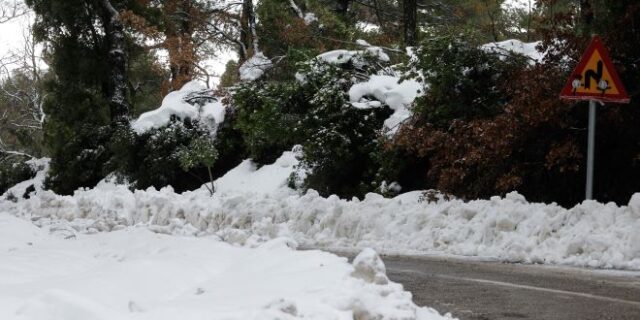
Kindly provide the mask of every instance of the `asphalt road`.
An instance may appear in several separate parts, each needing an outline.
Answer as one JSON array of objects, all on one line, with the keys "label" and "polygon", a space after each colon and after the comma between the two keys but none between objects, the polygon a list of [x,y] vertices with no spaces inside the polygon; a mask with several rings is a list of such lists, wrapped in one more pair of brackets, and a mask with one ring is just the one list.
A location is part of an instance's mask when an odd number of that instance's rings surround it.
[{"label": "asphalt road", "polygon": [[385,256],[384,260],[387,268],[387,274],[392,281],[402,283],[407,291],[412,291],[416,304],[433,307],[443,314],[448,312],[462,320],[534,319],[549,320],[640,320],[640,272],[606,272],[583,269],[513,264],[434,257],[419,257]]}]

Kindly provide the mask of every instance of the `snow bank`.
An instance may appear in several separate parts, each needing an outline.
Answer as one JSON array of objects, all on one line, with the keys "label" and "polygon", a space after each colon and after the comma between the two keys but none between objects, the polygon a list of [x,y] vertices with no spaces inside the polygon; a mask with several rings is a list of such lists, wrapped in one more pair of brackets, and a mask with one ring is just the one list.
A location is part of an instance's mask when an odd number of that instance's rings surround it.
[{"label": "snow bank", "polygon": [[417,307],[411,300],[411,294],[395,283],[382,283],[355,276],[363,269],[380,269],[379,258],[368,249],[355,268],[344,259],[322,251],[295,251],[290,248],[291,240],[277,239],[251,247],[233,246],[214,237],[184,237],[164,235],[133,227],[118,231],[93,235],[75,234],[63,237],[55,231],[66,225],[61,221],[38,228],[28,222],[0,212],[0,319],[37,320],[181,319],[258,319],[262,320],[277,319],[396,319],[441,320],[452,318],[440,316],[434,309]]},{"label": "snow bank", "polygon": [[[412,114],[409,108],[417,96],[421,94],[422,85],[414,80],[405,80],[401,82],[399,77],[380,75],[373,75],[368,81],[356,84],[351,87],[349,91],[349,95],[351,103],[354,107],[361,109],[366,109],[379,107],[383,104],[388,105],[394,112],[384,123],[384,129],[391,135],[395,134],[402,122],[411,117]],[[375,100],[369,100],[372,96]]]},{"label": "snow bank", "polygon": [[254,81],[262,77],[265,72],[269,69],[273,67],[272,61],[265,56],[262,52],[257,52],[250,58],[246,61],[239,67],[240,79],[243,81]]},{"label": "snow bank", "polygon": [[0,202],[0,210],[31,219],[38,225],[62,219],[71,220],[71,233],[109,231],[135,225],[143,225],[157,232],[192,235],[211,235],[242,244],[282,237],[289,237],[308,247],[341,248],[359,248],[370,247],[384,252],[417,253],[436,253],[486,257],[512,262],[559,264],[586,267],[640,270],[640,194],[635,194],[627,207],[588,201],[568,210],[554,204],[529,203],[520,194],[512,193],[503,198],[465,202],[456,200],[427,203],[420,200],[421,192],[406,193],[390,200],[376,194],[368,194],[364,200],[343,200],[333,196],[325,199],[313,190],[301,196],[286,188],[286,179],[294,167],[295,158],[289,152],[274,164],[257,170],[247,161],[216,182],[219,192],[211,198],[205,189],[177,194],[170,188],[129,191],[127,187],[104,182],[90,190],[79,190],[72,196],[60,196],[48,191],[42,191],[28,199],[17,202]]},{"label": "snow bank", "polygon": [[511,53],[520,54],[531,59],[533,63],[537,62],[541,63],[544,58],[545,54],[537,50],[537,46],[541,43],[539,42],[526,43],[519,40],[511,39],[513,40],[507,40],[500,42],[495,42],[486,44],[481,47],[484,50],[488,52],[492,52],[500,54],[507,54]]},{"label": "snow bank", "polygon": [[296,169],[296,152],[287,152],[273,164],[258,168],[247,160],[215,182],[217,191],[212,198],[205,188],[177,195],[171,188],[131,191],[125,186],[102,181],[95,189],[79,190],[72,196],[61,196],[49,191],[40,191],[29,199],[21,199],[17,202],[0,201],[0,211],[31,219],[36,225],[43,226],[67,220],[66,227],[55,231],[66,237],[84,233],[119,230],[128,226],[144,226],[159,233],[202,236],[213,235],[227,241],[243,245],[261,243],[280,237],[290,238],[307,247],[351,249],[370,247],[380,251],[406,254],[431,253],[486,257],[511,262],[558,264],[586,267],[640,270],[640,193],[634,195],[627,206],[587,201],[568,210],[554,204],[530,203],[522,196],[514,192],[506,196],[468,202],[454,200],[431,203],[421,201],[421,192],[410,192],[391,199],[370,193],[363,199],[344,200],[334,196],[324,198],[312,190],[302,196],[287,187],[289,177]]},{"label": "snow bank", "polygon": [[256,164],[250,160],[246,160],[236,167],[214,182],[216,192],[222,194],[239,193],[280,194],[284,192],[285,195],[292,194],[295,192],[287,187],[289,179],[299,163],[300,147],[295,147],[294,151],[286,152],[271,165],[262,166],[258,169]]},{"label": "snow bank", "polygon": [[204,84],[196,81],[191,81],[183,86],[180,90],[169,93],[164,99],[160,108],[144,113],[136,120],[132,122],[132,127],[136,133],[142,134],[152,129],[163,127],[168,124],[172,117],[176,117],[180,119],[197,119],[214,133],[218,125],[224,121],[226,107],[216,98],[211,96]]}]

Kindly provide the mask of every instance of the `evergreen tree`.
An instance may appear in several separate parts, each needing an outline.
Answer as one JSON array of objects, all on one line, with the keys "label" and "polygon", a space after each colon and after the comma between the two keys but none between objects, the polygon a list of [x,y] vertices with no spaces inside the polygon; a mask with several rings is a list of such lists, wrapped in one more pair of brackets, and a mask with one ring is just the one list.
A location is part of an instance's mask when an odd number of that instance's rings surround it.
[{"label": "evergreen tree", "polygon": [[127,2],[123,0],[83,0],[65,1],[43,0],[27,0],[26,2],[36,13],[34,32],[36,39],[44,43],[46,56],[54,78],[47,83],[48,95],[44,105],[45,115],[45,143],[52,158],[51,169],[47,185],[58,193],[69,194],[79,187],[91,187],[105,176],[101,166],[110,158],[110,151],[105,147],[114,128],[112,124],[121,123],[126,124],[129,110],[126,70],[126,39],[117,13],[127,6]]}]

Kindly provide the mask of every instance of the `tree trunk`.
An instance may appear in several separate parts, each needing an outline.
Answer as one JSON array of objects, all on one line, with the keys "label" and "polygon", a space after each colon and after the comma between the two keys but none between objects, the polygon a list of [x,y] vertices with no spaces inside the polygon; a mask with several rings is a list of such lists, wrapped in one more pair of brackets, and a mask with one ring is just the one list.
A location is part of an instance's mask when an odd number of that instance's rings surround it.
[{"label": "tree trunk", "polygon": [[405,46],[417,46],[417,0],[403,0],[403,9],[404,31],[404,40]]},{"label": "tree trunk", "polygon": [[240,20],[241,24],[241,39],[242,45],[245,50],[245,59],[249,58],[258,51],[256,35],[255,26],[255,14],[252,0],[243,0],[242,12]]},{"label": "tree trunk", "polygon": [[348,11],[350,6],[351,0],[336,0],[336,1],[334,5],[334,10],[339,16],[341,18],[345,21],[347,21],[349,17],[348,16]]},{"label": "tree trunk", "polygon": [[192,37],[194,30],[194,17],[192,17],[193,5],[191,0],[175,0],[167,2],[165,9],[166,38],[164,47],[168,50],[169,60],[169,64],[171,75],[171,81],[170,90],[177,90],[181,89],[183,85],[193,79],[195,69],[195,65],[197,61],[194,42]]},{"label": "tree trunk", "polygon": [[105,33],[108,45],[109,75],[108,90],[107,94],[109,103],[112,125],[128,121],[129,111],[129,105],[127,99],[127,75],[126,71],[127,59],[125,51],[125,31],[118,12],[113,6],[109,0],[102,0],[102,5],[106,13],[106,18],[104,22]]},{"label": "tree trunk", "polygon": [[580,15],[582,27],[583,33],[584,31],[584,36],[588,37],[591,36],[592,31],[591,27],[594,19],[594,14],[591,2],[591,0],[580,0]]}]

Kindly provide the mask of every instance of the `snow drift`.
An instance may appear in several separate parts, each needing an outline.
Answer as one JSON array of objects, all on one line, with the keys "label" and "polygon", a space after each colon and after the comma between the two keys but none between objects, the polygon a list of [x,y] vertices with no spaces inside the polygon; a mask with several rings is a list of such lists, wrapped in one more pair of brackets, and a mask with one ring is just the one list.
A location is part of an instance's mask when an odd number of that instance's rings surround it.
[{"label": "snow drift", "polygon": [[[416,253],[436,253],[486,257],[512,262],[559,264],[586,267],[640,270],[640,194],[636,194],[627,206],[587,201],[569,210],[554,204],[529,203],[521,194],[513,193],[506,196],[467,202],[456,200],[428,203],[421,200],[421,192],[411,192],[389,199],[376,194],[368,194],[364,200],[344,200],[334,196],[325,199],[312,190],[301,196],[286,187],[288,176],[295,166],[296,160],[291,153],[286,153],[274,164],[257,170],[247,162],[228,174],[236,176],[226,182],[224,177],[216,182],[218,190],[224,190],[210,197],[205,189],[177,194],[171,188],[130,191],[127,187],[104,182],[90,190],[79,190],[72,196],[60,196],[48,191],[42,191],[29,199],[16,202],[0,202],[0,210],[31,219],[38,225],[61,219],[70,220],[71,232],[90,233],[115,230],[134,225],[147,226],[157,232],[203,236],[213,235],[242,244],[249,242],[264,242],[277,237],[290,237],[307,247],[340,248],[359,248],[370,247],[385,252]],[[256,188],[260,175],[270,183]],[[245,191],[238,181],[245,181],[244,186],[253,186],[254,190]]]},{"label": "snow drift", "polygon": [[[34,320],[181,319],[269,320],[316,319],[390,319],[443,320],[452,318],[440,316],[434,309],[417,307],[411,300],[411,294],[403,290],[402,286],[388,281],[379,257],[371,250],[365,251],[353,266],[345,259],[322,251],[296,251],[291,249],[295,244],[293,240],[277,239],[248,247],[233,246],[211,237],[185,237],[161,235],[136,227],[113,232],[90,235],[60,233],[66,226],[63,220],[38,228],[29,222],[0,212],[0,319]],[[367,276],[372,269],[377,271],[375,280]]]}]

